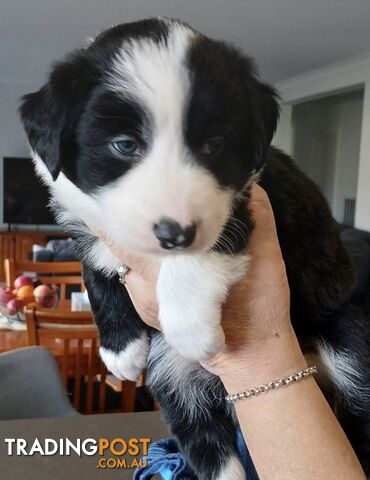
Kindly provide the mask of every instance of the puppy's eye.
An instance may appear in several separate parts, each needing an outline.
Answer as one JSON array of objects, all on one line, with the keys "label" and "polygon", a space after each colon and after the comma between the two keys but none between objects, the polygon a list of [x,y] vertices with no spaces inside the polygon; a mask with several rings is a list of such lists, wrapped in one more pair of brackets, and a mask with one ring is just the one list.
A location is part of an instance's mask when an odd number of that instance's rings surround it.
[{"label": "puppy's eye", "polygon": [[202,145],[201,150],[200,149],[202,155],[207,156],[211,156],[216,155],[222,152],[223,149],[225,144],[225,138],[222,136],[216,136],[210,138]]},{"label": "puppy's eye", "polygon": [[117,151],[124,156],[129,157],[135,156],[139,154],[140,150],[139,146],[137,142],[134,138],[130,137],[126,136],[128,137],[123,137],[120,139],[112,142],[111,144],[116,151]]}]

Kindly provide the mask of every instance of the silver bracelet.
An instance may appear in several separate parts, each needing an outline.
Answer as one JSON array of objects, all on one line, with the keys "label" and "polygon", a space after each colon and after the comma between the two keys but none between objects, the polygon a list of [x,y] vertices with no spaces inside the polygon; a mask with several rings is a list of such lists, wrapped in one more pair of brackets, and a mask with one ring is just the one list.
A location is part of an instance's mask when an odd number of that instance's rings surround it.
[{"label": "silver bracelet", "polygon": [[230,394],[225,397],[226,402],[234,403],[240,400],[251,398],[267,392],[272,390],[276,390],[283,386],[287,386],[293,383],[296,383],[304,379],[317,373],[317,366],[311,366],[292,375],[283,378],[279,380],[275,380],[257,387],[252,388],[248,390],[234,394]]}]

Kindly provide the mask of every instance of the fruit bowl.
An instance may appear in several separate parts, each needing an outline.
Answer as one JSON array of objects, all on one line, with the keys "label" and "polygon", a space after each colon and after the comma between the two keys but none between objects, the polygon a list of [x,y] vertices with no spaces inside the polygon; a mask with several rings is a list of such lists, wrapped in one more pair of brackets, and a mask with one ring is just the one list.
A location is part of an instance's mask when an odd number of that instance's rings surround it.
[{"label": "fruit bowl", "polygon": [[27,306],[36,306],[44,308],[56,308],[59,302],[59,298],[56,286],[51,286],[40,284],[35,287],[32,279],[24,276],[19,276],[14,283],[14,289],[7,287],[8,288],[0,287],[0,311],[3,316],[7,318],[10,323],[16,321],[25,321],[24,308]]}]

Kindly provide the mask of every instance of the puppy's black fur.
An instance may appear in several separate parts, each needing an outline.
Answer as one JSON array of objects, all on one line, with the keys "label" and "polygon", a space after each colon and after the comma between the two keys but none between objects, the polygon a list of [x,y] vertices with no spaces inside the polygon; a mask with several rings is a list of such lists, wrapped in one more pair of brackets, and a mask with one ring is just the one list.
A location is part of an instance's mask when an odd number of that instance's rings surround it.
[{"label": "puppy's black fur", "polygon": [[[253,63],[230,46],[199,35],[188,52],[187,64],[192,73],[192,93],[185,123],[185,142],[199,163],[216,178],[221,188],[231,188],[240,193],[252,175],[260,171],[260,183],[267,192],[274,211],[279,238],[290,284],[292,322],[303,348],[313,351],[321,340],[338,355],[346,354],[357,370],[355,377],[347,384],[345,371],[341,382],[329,381],[326,393],[335,404],[336,411],[366,471],[370,474],[370,328],[367,320],[349,303],[354,277],[352,265],[340,241],[336,226],[326,202],[316,186],[295,166],[290,158],[270,146],[278,118],[277,96],[272,88],[260,82]],[[144,153],[149,149],[154,133],[150,116],[143,105],[131,99],[125,99],[104,87],[112,62],[125,39],[149,38],[156,42],[167,42],[170,27],[168,22],[156,19],[117,26],[100,35],[89,48],[76,52],[54,67],[48,83],[38,92],[25,96],[21,108],[21,116],[32,148],[43,160],[55,181],[61,172],[78,188],[87,194],[94,194],[102,186],[106,187],[133,168],[133,164],[123,162],[112,155],[106,148],[107,139],[123,131],[140,132],[141,149]],[[154,379],[166,360],[166,348],[163,336],[146,326],[135,311],[128,295],[116,277],[103,273],[84,260],[84,278],[100,334],[101,346],[117,354],[146,331],[152,344],[149,356],[149,381],[162,410],[190,463],[200,479],[217,479],[236,448],[233,415],[224,400],[225,391],[220,381],[207,372],[187,377],[188,387],[197,390],[199,406],[189,414],[182,407],[186,401],[186,387],[176,390],[170,374],[162,376],[160,383]],[[244,249],[254,224],[245,205],[248,190],[235,201],[233,214],[214,249],[225,252],[225,243],[236,254]],[[200,156],[199,150],[205,138],[214,132],[220,133],[220,126],[228,140],[225,150],[215,158]],[[76,239],[82,260],[98,240],[81,229],[81,224],[71,223],[68,228],[76,232]],[[245,227],[237,230],[230,228],[236,221]]]}]

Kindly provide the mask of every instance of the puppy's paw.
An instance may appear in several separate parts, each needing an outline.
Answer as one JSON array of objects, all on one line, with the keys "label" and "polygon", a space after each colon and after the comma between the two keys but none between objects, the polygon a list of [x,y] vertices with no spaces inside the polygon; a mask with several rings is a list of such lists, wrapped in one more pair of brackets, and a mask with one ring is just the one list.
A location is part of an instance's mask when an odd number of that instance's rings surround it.
[{"label": "puppy's paw", "polygon": [[159,308],[159,319],[165,338],[182,356],[191,360],[200,361],[208,360],[223,348],[225,339],[221,324],[221,307],[226,298],[229,287],[239,279],[246,271],[248,260],[245,256],[239,255],[235,257],[214,252],[204,254],[192,255],[178,255],[174,257],[166,257],[162,260],[157,285],[157,293]]},{"label": "puppy's paw", "polygon": [[149,340],[145,331],[142,336],[129,343],[126,348],[118,352],[102,347],[99,348],[100,355],[108,370],[121,380],[137,381],[142,371],[146,368],[149,349]]},{"label": "puppy's paw", "polygon": [[184,357],[191,360],[200,362],[208,360],[223,349],[225,342],[225,336],[222,327],[219,325],[210,325],[204,326],[197,331],[187,328],[183,323],[183,328],[176,328],[176,325],[165,328],[163,332],[166,339],[170,345],[174,348]]}]

